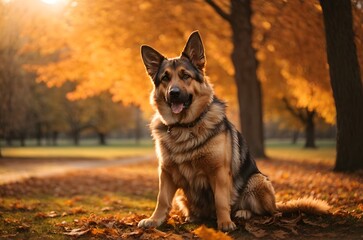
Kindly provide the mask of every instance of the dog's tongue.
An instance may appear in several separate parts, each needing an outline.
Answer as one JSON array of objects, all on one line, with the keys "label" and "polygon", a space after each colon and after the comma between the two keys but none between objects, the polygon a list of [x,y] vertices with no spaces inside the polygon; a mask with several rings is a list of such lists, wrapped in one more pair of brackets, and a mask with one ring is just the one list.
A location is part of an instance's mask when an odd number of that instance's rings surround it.
[{"label": "dog's tongue", "polygon": [[171,106],[172,112],[176,114],[180,113],[183,109],[184,107],[183,103],[172,103]]}]

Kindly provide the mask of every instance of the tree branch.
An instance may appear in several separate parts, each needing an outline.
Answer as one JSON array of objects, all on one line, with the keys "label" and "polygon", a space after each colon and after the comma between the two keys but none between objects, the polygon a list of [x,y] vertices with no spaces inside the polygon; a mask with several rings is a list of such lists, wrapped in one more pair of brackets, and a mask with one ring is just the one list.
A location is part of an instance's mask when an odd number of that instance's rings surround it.
[{"label": "tree branch", "polygon": [[231,22],[231,19],[229,14],[227,13],[219,6],[212,0],[205,0],[205,2],[211,6],[223,19],[229,22]]},{"label": "tree branch", "polygon": [[292,115],[298,119],[304,124],[305,124],[306,120],[307,120],[302,111],[300,110],[302,109],[296,109],[291,105],[287,99],[287,98],[283,97],[285,98],[282,98],[283,103],[284,102],[287,109]]}]

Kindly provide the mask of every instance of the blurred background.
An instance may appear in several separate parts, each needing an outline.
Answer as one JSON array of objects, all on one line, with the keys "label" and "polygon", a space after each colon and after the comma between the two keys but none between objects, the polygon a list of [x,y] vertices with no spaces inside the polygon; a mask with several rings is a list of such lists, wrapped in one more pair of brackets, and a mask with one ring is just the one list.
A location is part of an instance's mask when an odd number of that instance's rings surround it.
[{"label": "blurred background", "polygon": [[[158,191],[158,166],[148,125],[154,112],[148,100],[153,85],[146,72],[140,56],[140,45],[148,44],[167,57],[179,56],[191,32],[199,30],[205,46],[207,64],[206,71],[218,97],[227,101],[229,118],[245,137],[261,171],[273,181],[277,202],[309,197],[327,201],[332,207],[331,214],[317,217],[306,214],[254,218],[250,221],[237,221],[239,229],[222,238],[255,239],[363,239],[363,90],[362,86],[363,60],[363,0],[102,0],[0,0],[0,239],[64,239],[69,236],[85,239],[195,239],[198,224],[186,222],[173,212],[164,227],[145,231],[136,227],[139,221],[152,213]],[[207,239],[215,239],[217,235],[205,235]]]},{"label": "blurred background", "polygon": [[[146,73],[139,54],[140,45],[147,44],[169,57],[179,56],[190,33],[195,30],[200,31],[206,49],[207,63],[206,71],[219,97],[225,99],[229,104],[228,114],[233,123],[240,129],[240,110],[235,79],[236,68],[230,56],[235,49],[233,26],[225,14],[230,12],[229,1],[216,1],[106,0],[89,1],[83,0],[0,0],[0,146],[2,156],[26,156],[35,146],[94,146],[98,145],[119,146],[123,145],[153,147],[147,124],[153,112],[149,104],[149,94],[152,88],[152,83]],[[318,1],[270,1],[256,0],[251,2],[252,16],[251,42],[256,58],[251,60],[257,69],[256,75],[260,84],[263,121],[263,139],[272,150],[274,146],[315,148],[331,148],[329,158],[334,158],[336,127],[334,102],[331,88],[326,54],[325,37],[322,9]],[[352,1],[355,39],[361,73],[363,66],[363,13],[361,1]]]}]

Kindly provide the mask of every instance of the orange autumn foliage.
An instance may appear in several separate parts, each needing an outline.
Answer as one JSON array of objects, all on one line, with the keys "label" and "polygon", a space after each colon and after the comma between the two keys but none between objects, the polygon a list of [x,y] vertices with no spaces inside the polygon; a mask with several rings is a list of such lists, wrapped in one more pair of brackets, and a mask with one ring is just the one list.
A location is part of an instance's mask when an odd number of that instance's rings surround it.
[{"label": "orange autumn foliage", "polygon": [[[229,102],[231,115],[236,123],[237,109],[236,90],[233,79],[234,70],[230,58],[233,46],[230,40],[231,32],[227,22],[222,19],[203,1],[182,2],[157,0],[151,1],[133,0],[62,1],[63,4],[46,6],[37,0],[29,0],[17,14],[21,15],[25,39],[24,52],[40,52],[45,60],[29,62],[25,67],[37,73],[37,81],[46,82],[48,86],[59,86],[70,80],[77,83],[76,89],[68,94],[69,99],[74,100],[87,98],[107,91],[111,93],[114,101],[121,101],[126,104],[140,105],[144,111],[151,111],[149,104],[149,95],[152,85],[146,74],[140,59],[139,48],[140,44],[150,44],[170,57],[180,55],[175,49],[181,49],[187,36],[195,29],[199,29],[206,45],[207,61],[207,73],[215,86],[216,92]],[[335,123],[335,109],[330,86],[326,56],[322,16],[319,4],[313,1],[260,1],[253,1],[254,45],[259,63],[258,74],[264,89],[264,108],[268,120],[275,115],[285,115],[281,110],[281,98],[287,98],[295,107],[315,110],[327,123]],[[357,47],[362,68],[363,64],[362,55],[363,18],[362,10],[355,5],[355,24]],[[10,4],[21,3],[21,0],[13,0]],[[227,12],[228,4],[222,5]],[[161,7],[168,12],[160,11]]]}]

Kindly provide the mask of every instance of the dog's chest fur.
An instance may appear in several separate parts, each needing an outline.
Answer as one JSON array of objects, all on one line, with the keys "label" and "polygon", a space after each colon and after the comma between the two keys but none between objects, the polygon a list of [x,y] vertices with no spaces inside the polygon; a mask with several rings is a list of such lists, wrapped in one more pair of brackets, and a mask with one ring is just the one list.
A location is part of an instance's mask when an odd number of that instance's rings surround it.
[{"label": "dog's chest fur", "polygon": [[226,154],[225,138],[229,136],[226,131],[225,116],[225,105],[219,102],[213,102],[208,111],[200,122],[191,128],[181,127],[174,127],[170,129],[162,123],[158,116],[155,117],[151,124],[152,133],[155,140],[156,148],[160,163],[160,167],[165,171],[169,173],[173,181],[178,188],[182,188],[190,201],[197,203],[203,192],[210,192],[209,177],[213,176],[215,169],[226,163],[223,161],[227,158],[221,156]]}]

